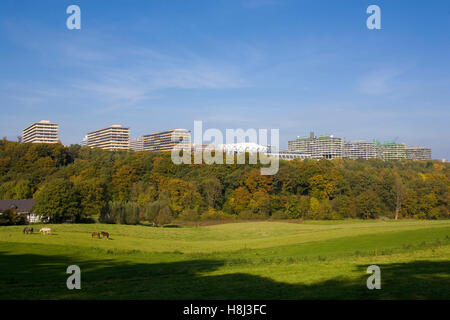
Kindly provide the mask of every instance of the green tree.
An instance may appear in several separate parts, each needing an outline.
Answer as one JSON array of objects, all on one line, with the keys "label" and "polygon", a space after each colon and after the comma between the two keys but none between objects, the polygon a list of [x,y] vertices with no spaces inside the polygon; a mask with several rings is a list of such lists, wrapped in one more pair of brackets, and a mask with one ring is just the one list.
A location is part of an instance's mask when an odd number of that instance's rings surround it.
[{"label": "green tree", "polygon": [[108,209],[108,198],[106,182],[98,178],[92,178],[90,179],[77,179],[74,184],[75,189],[76,189],[80,196],[80,204],[83,211],[84,216],[99,216],[103,213]]},{"label": "green tree", "polygon": [[376,193],[372,190],[368,190],[360,194],[355,200],[357,206],[358,216],[363,219],[378,218],[381,212],[380,207],[380,201]]},{"label": "green tree", "polygon": [[21,225],[26,224],[26,218],[22,215],[18,214],[15,210],[11,209],[8,209],[0,213],[0,225],[4,226],[13,225]]},{"label": "green tree", "polygon": [[42,189],[38,190],[36,197],[36,205],[34,209],[36,213],[45,217],[49,217],[50,221],[54,223],[59,223],[68,220],[78,222],[84,217],[81,205],[81,201],[79,193],[75,189],[72,183],[68,180],[61,178],[57,178],[50,181],[43,186]]},{"label": "green tree", "polygon": [[313,197],[311,197],[310,200],[310,205],[309,214],[308,212],[309,217],[313,219],[317,219],[320,217],[321,211],[321,207],[320,202],[317,198]]},{"label": "green tree", "polygon": [[33,191],[30,185],[30,182],[22,179],[17,182],[15,186],[15,195],[14,199],[29,199],[32,197]]},{"label": "green tree", "polygon": [[159,211],[155,219],[155,224],[159,226],[162,226],[168,224],[172,221],[173,217],[173,216],[172,212],[168,206],[163,206]]},{"label": "green tree", "polygon": [[299,197],[296,195],[290,195],[286,204],[286,208],[285,211],[287,216],[291,219],[296,219],[300,217],[302,212],[301,210]]}]

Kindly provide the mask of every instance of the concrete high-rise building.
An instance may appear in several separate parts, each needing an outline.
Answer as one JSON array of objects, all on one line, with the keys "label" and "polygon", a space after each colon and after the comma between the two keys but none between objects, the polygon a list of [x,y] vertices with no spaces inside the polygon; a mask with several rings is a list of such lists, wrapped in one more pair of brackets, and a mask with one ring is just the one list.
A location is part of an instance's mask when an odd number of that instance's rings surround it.
[{"label": "concrete high-rise building", "polygon": [[88,133],[87,138],[87,146],[101,148],[101,149],[114,151],[115,150],[129,150],[130,148],[129,128],[118,125],[113,125],[106,128],[98,130]]},{"label": "concrete high-rise building", "polygon": [[362,140],[358,140],[360,141],[344,142],[342,154],[343,158],[352,159],[369,159],[377,157],[377,151],[375,142],[369,142]]},{"label": "concrete high-rise building", "polygon": [[130,144],[130,149],[136,152],[144,151],[144,147],[143,138],[142,136],[140,137],[136,137],[138,138],[131,139]]},{"label": "concrete high-rise building", "polygon": [[297,152],[305,154],[312,154],[312,150],[311,145],[314,141],[317,138],[314,136],[314,132],[311,132],[309,137],[297,137],[296,140],[288,141],[288,151],[293,152]]},{"label": "concrete high-rise building", "polygon": [[143,145],[144,151],[173,151],[174,147],[187,149],[191,148],[191,144],[190,131],[183,129],[172,129],[167,131],[162,132],[158,132],[143,136]]},{"label": "concrete high-rise building", "polygon": [[377,147],[377,157],[383,160],[397,160],[406,159],[406,146],[404,143],[398,144],[394,142],[386,142],[382,144],[377,144],[376,149]]},{"label": "concrete high-rise building", "polygon": [[292,152],[296,152],[304,154],[310,154],[312,158],[317,159],[327,159],[342,158],[342,139],[335,137],[332,135],[322,135],[318,137],[314,136],[314,132],[310,132],[310,137],[298,137],[296,140],[288,141],[288,151]]},{"label": "concrete high-rise building", "polygon": [[327,159],[342,158],[342,139],[335,137],[332,135],[326,135],[324,134],[315,139],[311,145],[312,157],[316,159]]},{"label": "concrete high-rise building", "polygon": [[361,140],[351,142],[346,140],[343,143],[341,138],[334,137],[333,135],[323,135],[316,137],[312,131],[309,137],[298,137],[294,140],[288,142],[288,152],[300,153],[306,156],[310,155],[314,159],[332,159],[336,158],[359,159],[367,159],[378,158],[384,160],[399,160],[403,159],[418,160],[431,160],[431,149],[420,146],[415,146],[407,148],[404,143],[399,144],[394,142],[386,142],[381,145],[377,139],[372,142]]},{"label": "concrete high-rise building", "polygon": [[58,124],[49,122],[48,120],[42,120],[42,121],[34,123],[23,130],[22,138],[24,143],[58,143]]},{"label": "concrete high-rise building", "polygon": [[413,147],[406,148],[406,159],[413,160],[431,160],[432,154],[431,148],[425,148],[421,146],[411,146]]}]

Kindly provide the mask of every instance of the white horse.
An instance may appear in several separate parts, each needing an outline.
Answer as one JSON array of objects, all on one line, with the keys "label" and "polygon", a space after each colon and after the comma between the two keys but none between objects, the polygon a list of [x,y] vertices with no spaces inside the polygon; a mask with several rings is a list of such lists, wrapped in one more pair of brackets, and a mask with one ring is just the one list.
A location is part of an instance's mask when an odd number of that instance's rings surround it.
[{"label": "white horse", "polygon": [[41,233],[46,234],[51,234],[51,229],[49,228],[42,228],[38,231]]}]

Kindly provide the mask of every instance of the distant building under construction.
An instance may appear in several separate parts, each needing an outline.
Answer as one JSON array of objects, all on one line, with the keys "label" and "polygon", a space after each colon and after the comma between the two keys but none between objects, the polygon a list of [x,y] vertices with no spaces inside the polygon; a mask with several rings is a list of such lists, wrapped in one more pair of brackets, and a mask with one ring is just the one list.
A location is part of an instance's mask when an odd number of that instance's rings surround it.
[{"label": "distant building under construction", "polygon": [[421,146],[413,146],[406,149],[406,159],[413,160],[431,160],[432,154],[431,148],[425,148]]},{"label": "distant building under construction", "polygon": [[406,144],[402,143],[400,144],[393,142],[386,142],[382,144],[377,143],[377,158],[379,158],[386,161],[391,160],[397,160],[406,159]]},{"label": "distant building under construction", "polygon": [[400,160],[404,159],[415,160],[431,160],[431,149],[420,146],[415,146],[407,148],[406,144],[402,143],[390,142],[380,143],[375,138],[374,142],[369,142],[364,140],[352,141],[346,141],[342,142],[342,139],[331,135],[323,135],[316,137],[312,131],[309,137],[298,137],[294,140],[288,141],[288,151],[308,155],[314,159],[332,159],[336,158],[359,159],[369,159],[378,158],[384,160]]}]

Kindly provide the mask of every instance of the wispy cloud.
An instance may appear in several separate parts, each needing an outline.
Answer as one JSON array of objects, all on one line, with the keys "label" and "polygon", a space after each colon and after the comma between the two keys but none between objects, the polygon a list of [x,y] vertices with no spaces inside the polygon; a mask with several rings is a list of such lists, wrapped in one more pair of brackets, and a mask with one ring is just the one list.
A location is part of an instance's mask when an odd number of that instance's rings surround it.
[{"label": "wispy cloud", "polygon": [[394,85],[396,80],[411,68],[391,68],[389,69],[383,69],[374,71],[367,74],[362,77],[359,81],[357,85],[358,89],[361,93],[374,96],[386,94],[395,91]]},{"label": "wispy cloud", "polygon": [[[41,38],[34,41],[28,42],[28,38],[35,38],[33,34],[27,35],[23,32],[16,30],[11,35],[14,41],[28,50],[42,56],[42,63],[59,68],[59,78],[52,77],[44,82],[34,83],[31,79],[24,83],[17,83],[20,91],[29,93],[28,97],[21,96],[20,100],[27,103],[44,101],[50,97],[76,92],[78,98],[87,99],[98,105],[109,106],[131,106],[141,101],[160,95],[160,91],[170,89],[220,89],[239,88],[248,86],[248,82],[244,80],[239,66],[229,62],[213,60],[187,50],[181,50],[172,54],[168,54],[147,46],[128,45],[97,32],[89,37],[85,36],[80,40],[67,41],[59,34],[49,30],[33,33],[46,34],[46,38]],[[38,41],[40,45],[36,47]],[[0,89],[2,84],[0,80]]]}]

